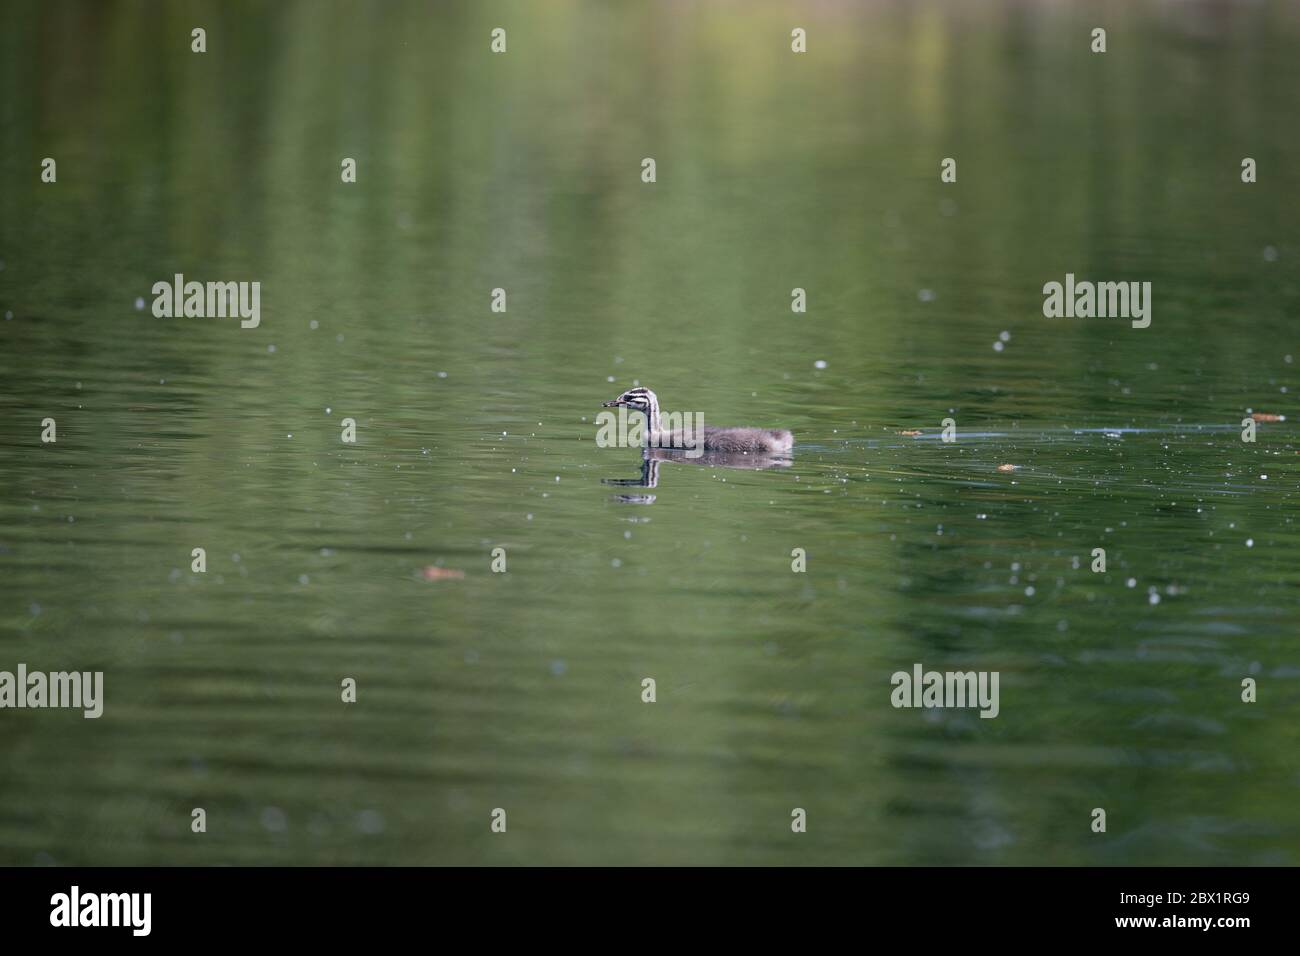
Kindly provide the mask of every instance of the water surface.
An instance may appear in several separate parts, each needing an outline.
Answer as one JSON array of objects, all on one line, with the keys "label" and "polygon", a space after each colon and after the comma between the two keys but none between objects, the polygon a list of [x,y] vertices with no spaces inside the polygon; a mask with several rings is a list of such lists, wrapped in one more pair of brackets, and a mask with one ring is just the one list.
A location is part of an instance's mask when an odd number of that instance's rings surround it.
[{"label": "water surface", "polygon": [[[108,702],[97,722],[70,711],[0,711],[0,862],[11,864],[430,863],[1263,864],[1300,862],[1300,530],[1296,527],[1297,375],[1300,17],[1292,4],[1108,4],[1109,53],[1089,54],[1085,4],[179,4],[18,3],[0,16],[0,668],[104,670]],[[665,462],[652,490],[607,485],[640,474],[638,452],[595,445],[599,404],[638,382],[709,423],[791,428],[797,442],[791,467],[754,471]],[[1001,672],[1000,714],[891,708],[889,675],[917,664]],[[1154,283],[1153,322],[1043,318],[1041,287],[1066,275]],[[151,284],[179,272],[193,279],[261,281],[262,323],[153,317]],[[1243,444],[1240,421],[1252,411],[1288,415]],[[791,26],[809,29],[810,53],[788,53]],[[488,53],[489,30],[508,27],[508,54]],[[207,24],[209,53],[188,51],[193,25]],[[1259,183],[1240,183],[1241,157],[1258,160]],[[339,182],[341,158],[358,159],[358,183]],[[58,183],[39,183],[44,156],[57,157]],[[426,566],[464,571],[463,579],[425,580]],[[945,156],[959,159],[957,183],[938,181]],[[1258,703],[1240,702],[1242,678],[1258,680]],[[808,833],[790,832],[793,807],[808,810]],[[1107,834],[1090,832],[1092,808],[1108,810]],[[58,420],[58,443],[40,443],[44,417]],[[192,808],[207,810],[207,834],[190,833]],[[357,704],[340,702],[342,678],[358,681]],[[496,807],[508,810],[508,834],[489,832]],[[808,290],[808,313],[790,312],[794,287]],[[190,572],[192,548],[207,549],[207,573]],[[657,183],[640,182],[645,156],[657,159]],[[496,287],[508,290],[508,312],[488,309]]]}]

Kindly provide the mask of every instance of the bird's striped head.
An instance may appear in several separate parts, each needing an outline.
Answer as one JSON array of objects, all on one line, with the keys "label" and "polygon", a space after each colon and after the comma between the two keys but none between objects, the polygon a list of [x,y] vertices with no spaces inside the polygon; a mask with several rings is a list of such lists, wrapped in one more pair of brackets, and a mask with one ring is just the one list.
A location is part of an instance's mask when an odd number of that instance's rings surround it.
[{"label": "bird's striped head", "polygon": [[638,386],[627,390],[613,400],[602,403],[604,407],[616,407],[621,406],[650,416],[652,410],[657,412],[658,406],[657,397],[654,392],[646,388]]}]

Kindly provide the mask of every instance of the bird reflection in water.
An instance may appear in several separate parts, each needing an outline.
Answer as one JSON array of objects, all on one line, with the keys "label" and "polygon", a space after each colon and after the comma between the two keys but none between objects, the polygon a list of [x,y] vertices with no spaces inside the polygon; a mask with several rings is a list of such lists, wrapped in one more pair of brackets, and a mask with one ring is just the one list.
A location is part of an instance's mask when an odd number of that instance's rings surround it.
[{"label": "bird reflection in water", "polygon": [[[707,452],[695,458],[687,457],[681,450],[673,449],[646,448],[643,453],[640,477],[620,479],[608,478],[602,480],[603,484],[632,488],[654,488],[658,487],[660,466],[663,462],[670,462],[709,467],[721,467],[751,470],[764,470],[774,468],[788,468],[792,463],[792,458],[787,455],[774,455],[750,453]],[[657,499],[655,494],[620,494],[612,497],[614,501],[627,504],[652,504]]]}]

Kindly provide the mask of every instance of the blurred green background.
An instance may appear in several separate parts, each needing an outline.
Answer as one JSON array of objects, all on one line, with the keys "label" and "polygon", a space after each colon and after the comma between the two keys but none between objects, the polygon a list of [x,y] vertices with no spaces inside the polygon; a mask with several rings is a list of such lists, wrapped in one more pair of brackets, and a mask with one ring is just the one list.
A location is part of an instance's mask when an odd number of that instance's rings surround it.
[{"label": "blurred green background", "polygon": [[[151,3],[9,1],[0,12],[0,668],[104,670],[106,713],[0,710],[0,864],[402,863],[1300,864],[1300,535],[1296,526],[1300,169],[1300,6],[1286,2]],[[793,467],[759,472],[666,463],[651,504],[624,504],[601,479],[636,476],[636,451],[595,447],[598,404],[637,382],[709,423],[791,428],[797,437]],[[1001,671],[1001,712],[893,710],[888,676],[913,665]],[[1065,276],[1154,283],[1153,322],[1043,318],[1041,287]],[[198,280],[261,281],[262,322],[153,317],[151,286],[179,272]],[[1244,445],[1238,423],[1252,410],[1289,416]],[[428,564],[465,572],[461,580],[424,580]],[[1244,676],[1259,680],[1259,703],[1239,701]],[[207,548],[208,573],[190,573],[191,548]],[[1089,572],[1092,548],[1107,548],[1107,574]],[[57,444],[39,442],[43,417],[58,420]],[[1092,807],[1108,810],[1108,833],[1090,832]],[[340,703],[342,678],[358,680],[358,703]],[[957,158],[958,182],[939,182],[942,158]],[[489,52],[492,28],[507,29],[507,54]],[[489,572],[492,548],[506,548],[508,573]],[[1094,26],[1108,29],[1106,54],[1089,52]],[[358,443],[340,442],[342,417],[358,421]],[[808,31],[808,53],[790,53],[792,28]],[[808,290],[808,313],[790,312],[792,288]],[[207,810],[208,832],[190,833],[191,808]],[[1245,156],[1258,161],[1258,184],[1239,181]],[[489,311],[492,288],[508,290],[508,312]],[[808,810],[808,833],[791,833],[793,807]],[[358,182],[340,182],[342,158],[358,160]],[[45,156],[57,159],[57,184],[39,182]],[[791,549],[806,549],[808,573],[791,573]],[[506,835],[488,829],[495,807],[508,811]],[[207,53],[190,52],[192,28],[207,30]],[[657,183],[641,182],[642,158],[657,159]],[[657,680],[657,703],[641,703],[642,678]],[[961,440],[935,440],[950,415]]]}]

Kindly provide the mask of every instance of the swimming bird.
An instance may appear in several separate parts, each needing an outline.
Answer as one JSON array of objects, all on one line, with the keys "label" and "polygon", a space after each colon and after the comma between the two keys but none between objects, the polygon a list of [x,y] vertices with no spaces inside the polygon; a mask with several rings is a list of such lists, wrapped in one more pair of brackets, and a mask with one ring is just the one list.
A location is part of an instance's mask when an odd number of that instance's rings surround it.
[{"label": "swimming bird", "polygon": [[705,425],[698,430],[684,429],[663,430],[659,404],[656,394],[648,388],[635,387],[624,392],[615,399],[603,403],[603,407],[624,407],[645,415],[644,443],[646,448],[698,449],[701,445],[706,452],[747,455],[767,455],[790,452],[793,446],[793,437],[791,431],[742,427],[721,427]]}]

